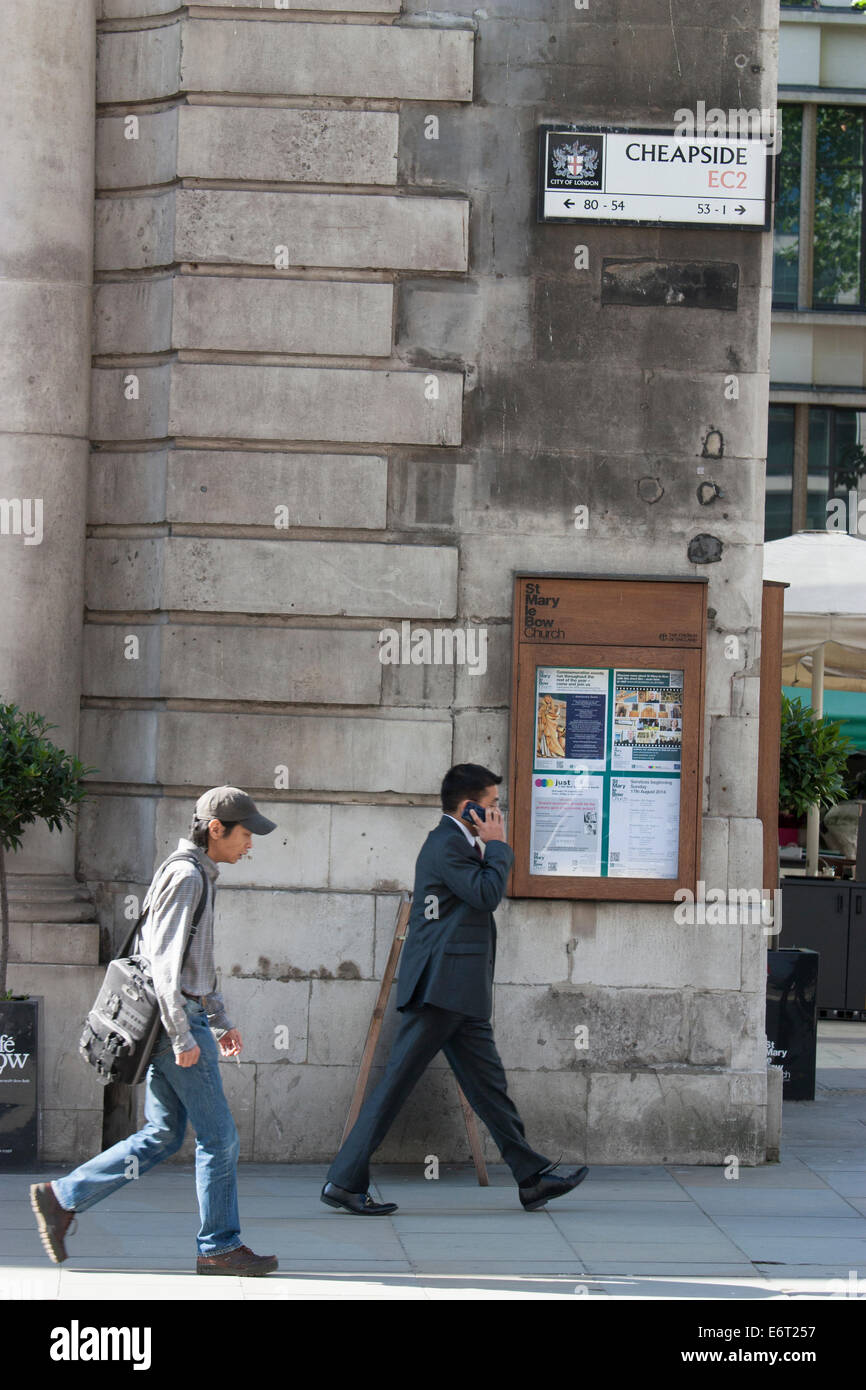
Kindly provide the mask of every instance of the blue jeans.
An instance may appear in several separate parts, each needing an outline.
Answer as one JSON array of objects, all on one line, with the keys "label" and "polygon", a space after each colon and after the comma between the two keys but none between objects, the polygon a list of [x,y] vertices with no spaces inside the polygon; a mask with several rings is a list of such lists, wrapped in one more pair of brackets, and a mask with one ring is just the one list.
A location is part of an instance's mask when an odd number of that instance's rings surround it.
[{"label": "blue jeans", "polygon": [[138,1131],[51,1184],[59,1203],[68,1210],[84,1211],[181,1149],[188,1118],[196,1134],[196,1184],[201,1220],[197,1241],[199,1255],[207,1256],[226,1252],[241,1246],[237,1192],[238,1133],[224,1094],[219,1069],[219,1048],[207,1022],[207,1014],[196,1001],[184,1002],[193,1036],[202,1053],[194,1067],[178,1067],[167,1033],[161,1028],[146,1076],[145,1115],[147,1123]]}]

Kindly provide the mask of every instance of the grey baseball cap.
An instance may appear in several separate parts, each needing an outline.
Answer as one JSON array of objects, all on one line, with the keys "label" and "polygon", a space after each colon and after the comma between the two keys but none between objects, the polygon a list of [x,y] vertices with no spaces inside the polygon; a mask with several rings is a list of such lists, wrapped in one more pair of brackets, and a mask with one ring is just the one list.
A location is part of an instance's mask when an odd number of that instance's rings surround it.
[{"label": "grey baseball cap", "polygon": [[202,820],[218,819],[223,822],[230,821],[238,821],[254,834],[265,835],[276,829],[276,823],[263,816],[258,810],[252,798],[240,788],[224,785],[207,791],[200,796],[195,807],[195,815]]}]

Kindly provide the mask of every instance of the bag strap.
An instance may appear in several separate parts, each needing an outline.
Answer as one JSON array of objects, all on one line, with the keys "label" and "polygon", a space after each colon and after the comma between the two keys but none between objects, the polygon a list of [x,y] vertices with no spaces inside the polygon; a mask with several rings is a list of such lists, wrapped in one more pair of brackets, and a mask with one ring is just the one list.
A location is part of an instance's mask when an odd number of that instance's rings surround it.
[{"label": "bag strap", "polygon": [[[182,969],[207,901],[208,891],[207,879],[202,866],[194,856],[184,851],[174,853],[165,860],[162,867],[167,863],[185,860],[195,865],[202,880],[202,894],[193,916],[191,928],[185,945],[181,963]],[[123,945],[115,958],[122,959],[128,956],[135,937],[149,911],[148,893],[145,899],[146,905],[133,925]]]}]

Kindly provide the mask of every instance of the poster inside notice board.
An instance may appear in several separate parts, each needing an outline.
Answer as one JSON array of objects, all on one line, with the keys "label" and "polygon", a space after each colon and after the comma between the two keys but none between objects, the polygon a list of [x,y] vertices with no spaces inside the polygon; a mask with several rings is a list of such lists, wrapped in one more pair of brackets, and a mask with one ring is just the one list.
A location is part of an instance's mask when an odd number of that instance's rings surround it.
[{"label": "poster inside notice board", "polygon": [[675,879],[678,871],[684,682],[683,669],[654,668],[538,666],[535,675],[535,731],[531,789],[530,874],[542,876]]}]

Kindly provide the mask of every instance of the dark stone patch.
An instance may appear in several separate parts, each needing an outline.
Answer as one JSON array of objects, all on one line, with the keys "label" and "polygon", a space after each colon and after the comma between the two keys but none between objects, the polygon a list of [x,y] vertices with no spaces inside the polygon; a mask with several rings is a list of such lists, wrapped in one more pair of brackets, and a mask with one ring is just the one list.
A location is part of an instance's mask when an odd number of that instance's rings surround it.
[{"label": "dark stone patch", "polygon": [[700,483],[696,491],[698,500],[702,506],[709,505],[715,501],[717,497],[722,495],[721,491],[716,483],[710,480]]},{"label": "dark stone patch", "polygon": [[652,504],[656,502],[662,497],[664,490],[657,477],[649,475],[638,480],[637,487],[639,496],[647,503]]},{"label": "dark stone patch", "polygon": [[619,305],[635,307],[674,307],[708,309],[737,310],[739,267],[736,263],[718,262],[690,262],[604,258],[602,265],[602,282],[601,301],[603,305]]},{"label": "dark stone patch", "polygon": [[702,533],[692,538],[688,546],[688,558],[691,563],[702,564],[717,562],[721,560],[723,548],[722,543],[719,539],[706,533]]}]

